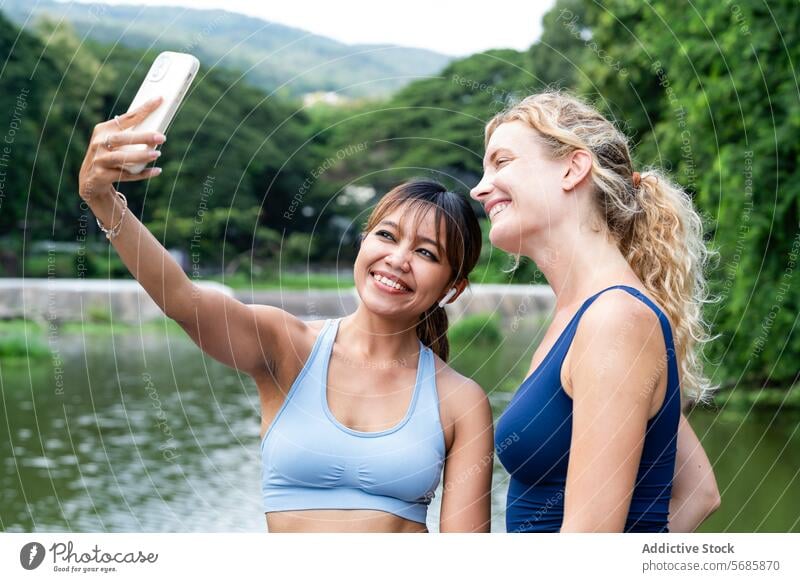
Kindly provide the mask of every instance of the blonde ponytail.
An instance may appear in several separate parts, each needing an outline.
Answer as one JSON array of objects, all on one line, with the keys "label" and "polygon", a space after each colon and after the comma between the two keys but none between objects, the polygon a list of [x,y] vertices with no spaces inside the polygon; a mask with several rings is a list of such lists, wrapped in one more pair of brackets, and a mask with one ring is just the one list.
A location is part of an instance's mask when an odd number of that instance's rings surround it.
[{"label": "blonde ponytail", "polygon": [[703,241],[703,221],[693,207],[690,197],[658,170],[652,169],[642,173],[640,186],[635,193],[641,211],[634,216],[628,235],[620,240],[620,250],[652,296],[663,308],[674,325],[674,339],[681,372],[681,382],[685,394],[695,400],[708,401],[714,388],[702,371],[701,349],[704,344],[711,340],[703,316],[703,304],[709,302],[705,271],[711,253]]}]

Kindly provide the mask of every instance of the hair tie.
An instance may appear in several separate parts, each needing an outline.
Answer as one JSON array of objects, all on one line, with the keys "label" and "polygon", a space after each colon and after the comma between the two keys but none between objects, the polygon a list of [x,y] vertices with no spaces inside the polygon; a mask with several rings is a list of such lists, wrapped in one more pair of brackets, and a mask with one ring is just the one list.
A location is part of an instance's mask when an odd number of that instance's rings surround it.
[{"label": "hair tie", "polygon": [[641,181],[641,176],[639,172],[635,171],[632,174],[632,181],[634,188],[638,189],[640,185]]}]

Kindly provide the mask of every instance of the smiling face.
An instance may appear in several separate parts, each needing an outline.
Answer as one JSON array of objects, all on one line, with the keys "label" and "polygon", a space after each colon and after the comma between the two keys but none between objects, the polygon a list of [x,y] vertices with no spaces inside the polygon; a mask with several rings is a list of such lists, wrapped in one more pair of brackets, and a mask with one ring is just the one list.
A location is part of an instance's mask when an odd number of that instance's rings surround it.
[{"label": "smiling face", "polygon": [[558,226],[566,213],[564,196],[559,196],[563,191],[564,162],[552,159],[545,154],[545,148],[539,141],[537,132],[522,121],[509,121],[499,125],[492,134],[487,146],[484,162],[484,174],[480,182],[470,193],[471,197],[483,204],[491,223],[490,240],[493,245],[509,253],[523,253],[524,242],[544,230]]},{"label": "smiling face", "polygon": [[433,208],[416,207],[411,209],[408,203],[400,205],[380,218],[372,229],[365,232],[354,267],[354,279],[360,298],[370,311],[384,315],[417,318],[438,301],[446,292],[452,276],[452,271],[444,246],[446,240],[444,224],[435,225],[436,214]]}]

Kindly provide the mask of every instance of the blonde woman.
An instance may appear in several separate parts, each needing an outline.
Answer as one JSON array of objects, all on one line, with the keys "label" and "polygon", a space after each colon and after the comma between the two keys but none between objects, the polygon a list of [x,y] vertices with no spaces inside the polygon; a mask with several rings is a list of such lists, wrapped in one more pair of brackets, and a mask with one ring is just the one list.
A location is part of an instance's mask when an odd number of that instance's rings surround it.
[{"label": "blonde woman", "polygon": [[720,503],[712,471],[698,440],[681,414],[681,395],[703,398],[710,386],[701,369],[697,348],[708,339],[700,311],[706,295],[703,269],[707,253],[702,238],[702,223],[688,196],[657,170],[635,171],[626,137],[594,108],[565,93],[547,92],[531,96],[492,119],[487,126],[483,178],[470,194],[483,204],[491,222],[490,241],[502,250],[531,258],[546,277],[557,297],[555,316],[532,360],[531,371],[496,424],[495,444],[498,457],[510,473],[506,521],[509,532],[562,531],[691,531]]}]

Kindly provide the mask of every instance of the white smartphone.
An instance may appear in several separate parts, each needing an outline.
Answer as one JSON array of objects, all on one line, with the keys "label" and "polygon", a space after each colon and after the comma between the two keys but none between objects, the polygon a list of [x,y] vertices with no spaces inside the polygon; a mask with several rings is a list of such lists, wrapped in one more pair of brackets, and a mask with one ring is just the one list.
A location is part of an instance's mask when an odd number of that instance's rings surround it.
[{"label": "white smartphone", "polygon": [[[130,105],[129,111],[137,108],[154,97],[160,96],[164,98],[159,107],[138,124],[123,131],[155,131],[165,133],[199,69],[199,60],[191,54],[166,51],[158,55]],[[124,164],[124,168],[129,172],[138,174],[146,167],[147,163]],[[148,149],[147,144],[127,144],[119,148],[128,151],[140,151]]]}]

